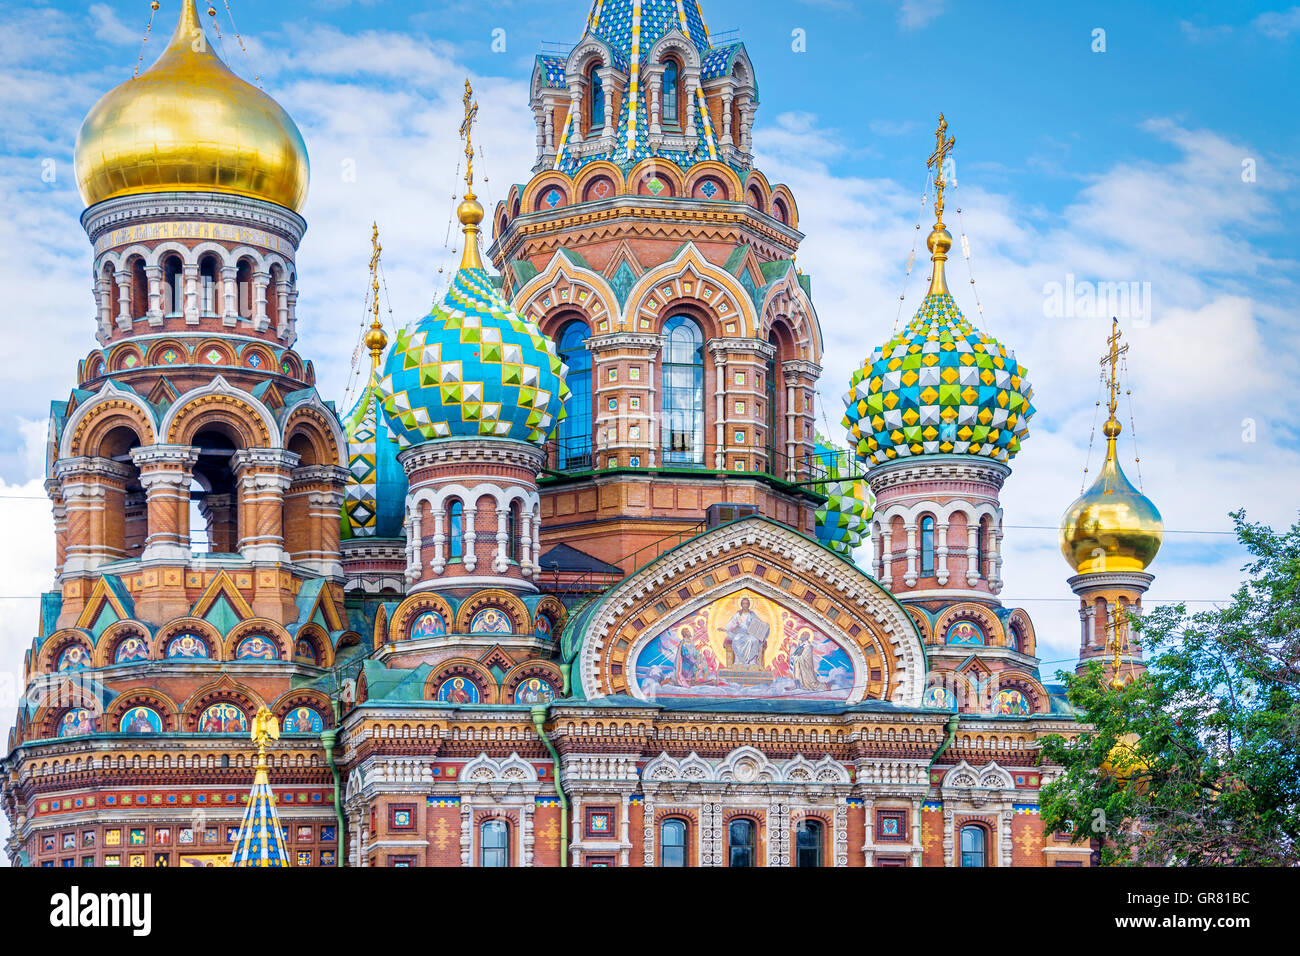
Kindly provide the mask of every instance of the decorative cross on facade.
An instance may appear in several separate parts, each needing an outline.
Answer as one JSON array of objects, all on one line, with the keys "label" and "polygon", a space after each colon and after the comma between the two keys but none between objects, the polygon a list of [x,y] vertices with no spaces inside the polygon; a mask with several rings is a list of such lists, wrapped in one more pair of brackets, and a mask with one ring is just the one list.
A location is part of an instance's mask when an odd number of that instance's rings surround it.
[{"label": "decorative cross on facade", "polygon": [[473,168],[472,125],[477,116],[478,108],[477,102],[472,102],[472,88],[468,77],[465,82],[465,92],[463,97],[464,111],[464,119],[460,128],[460,135],[465,139],[465,154],[467,163],[466,176],[466,199],[472,199],[474,195],[472,187],[473,177]]},{"label": "decorative cross on facade", "polygon": [[955,136],[949,136],[945,141],[944,136],[948,125],[942,113],[936,132],[936,149],[927,162],[927,167],[935,167],[936,171],[935,185],[936,189],[935,209],[937,226],[941,227],[944,204],[944,189],[945,185],[944,164],[947,157],[955,146]]}]

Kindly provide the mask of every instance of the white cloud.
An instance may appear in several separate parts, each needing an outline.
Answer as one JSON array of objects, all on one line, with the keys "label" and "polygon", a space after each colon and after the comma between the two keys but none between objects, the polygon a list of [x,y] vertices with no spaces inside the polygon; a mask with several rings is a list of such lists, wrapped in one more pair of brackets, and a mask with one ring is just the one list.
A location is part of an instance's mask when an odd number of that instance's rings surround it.
[{"label": "white cloud", "polygon": [[946,0],[900,0],[897,16],[898,22],[903,29],[908,30],[920,29],[927,25],[942,14],[946,8]]},{"label": "white cloud", "polygon": [[1294,6],[1285,11],[1267,12],[1256,17],[1252,23],[1258,30],[1268,36],[1279,39],[1287,39],[1293,34],[1300,30],[1300,6]]}]

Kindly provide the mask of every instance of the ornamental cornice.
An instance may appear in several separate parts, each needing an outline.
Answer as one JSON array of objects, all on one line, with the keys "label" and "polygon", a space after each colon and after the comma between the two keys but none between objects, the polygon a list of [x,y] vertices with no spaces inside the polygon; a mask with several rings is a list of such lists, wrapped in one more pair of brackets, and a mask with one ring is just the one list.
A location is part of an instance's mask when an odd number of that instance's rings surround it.
[{"label": "ornamental cornice", "polygon": [[[97,244],[103,234],[113,229],[149,221],[194,217],[223,220],[237,226],[243,226],[277,232],[290,241],[296,250],[308,226],[304,218],[281,206],[252,198],[218,193],[186,192],[182,193],[154,193],[120,196],[97,203],[82,214],[81,221],[92,244]],[[160,234],[145,241],[154,241],[173,237]],[[240,241],[234,237],[224,241]]]},{"label": "ornamental cornice", "polygon": [[745,353],[758,355],[768,361],[776,355],[776,347],[769,343],[756,339],[749,339],[720,337],[710,340],[707,344],[707,348],[716,358],[726,359],[727,355]]},{"label": "ornamental cornice", "polygon": [[200,451],[199,447],[184,445],[160,445],[141,446],[132,450],[131,455],[134,464],[140,468],[159,465],[170,465],[178,469],[196,464]]},{"label": "ornamental cornice", "polygon": [[132,470],[129,466],[106,458],[92,457],[77,457],[58,460],[54,464],[54,477],[66,483],[70,480],[98,478],[107,478],[125,480],[131,478]]},{"label": "ornamental cornice", "polygon": [[1076,594],[1086,590],[1111,588],[1120,589],[1132,589],[1144,593],[1154,580],[1154,575],[1144,572],[1099,571],[1082,574],[1077,574],[1067,579],[1067,583]]},{"label": "ornamental cornice", "polygon": [[535,472],[539,471],[545,459],[544,450],[528,443],[510,440],[482,438],[478,439],[435,440],[411,447],[399,453],[398,460],[408,474],[425,467],[472,462],[490,462],[530,468]]},{"label": "ornamental cornice", "polygon": [[814,380],[820,377],[823,368],[816,363],[805,359],[794,359],[782,362],[782,369],[787,374],[803,374]]},{"label": "ornamental cornice", "polygon": [[291,477],[294,483],[346,484],[350,474],[347,469],[336,465],[309,465],[292,468]]},{"label": "ornamental cornice", "polygon": [[873,492],[879,494],[883,489],[925,481],[977,481],[990,484],[999,490],[1012,469],[1007,465],[990,459],[973,456],[944,455],[936,456],[927,455],[900,459],[872,467],[867,473]]},{"label": "ornamental cornice", "polygon": [[589,337],[586,344],[588,349],[593,352],[612,350],[620,348],[639,348],[657,352],[662,348],[665,337],[659,334],[641,333],[626,331],[616,331]]}]

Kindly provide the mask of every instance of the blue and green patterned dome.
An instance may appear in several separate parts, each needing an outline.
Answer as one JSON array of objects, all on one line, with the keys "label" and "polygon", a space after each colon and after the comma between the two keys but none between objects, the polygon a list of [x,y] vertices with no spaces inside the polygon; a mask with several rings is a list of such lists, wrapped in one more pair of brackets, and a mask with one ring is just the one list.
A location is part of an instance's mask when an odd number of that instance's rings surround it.
[{"label": "blue and green patterned dome", "polygon": [[819,435],[813,454],[829,481],[816,489],[828,499],[815,510],[815,536],[821,544],[836,553],[851,559],[854,550],[862,545],[870,533],[870,520],[874,512],[875,499],[865,480],[852,478],[853,462],[848,451],[830,445]]},{"label": "blue and green patterned dome", "polygon": [[402,448],[438,439],[492,437],[542,444],[562,418],[569,391],[564,379],[567,372],[552,341],[532,322],[514,312],[501,298],[486,271],[480,266],[462,264],[443,300],[431,313],[398,334],[385,363],[379,385],[388,426]]},{"label": "blue and green patterned dome", "polygon": [[1028,433],[1027,423],[1035,410],[1031,402],[1032,390],[1012,352],[974,327],[965,319],[947,289],[931,290],[906,330],[875,350],[851,378],[843,424],[860,459],[874,466],[903,457],[933,454],[970,454],[1006,462],[1015,456]]},{"label": "blue and green patterned dome", "polygon": [[343,539],[367,537],[393,538],[402,537],[405,512],[405,499],[409,486],[405,471],[397,460],[398,444],[391,435],[389,425],[380,411],[381,397],[376,376],[372,373],[370,381],[357,402],[344,418],[345,433],[347,439],[349,476],[346,488],[341,530]]}]

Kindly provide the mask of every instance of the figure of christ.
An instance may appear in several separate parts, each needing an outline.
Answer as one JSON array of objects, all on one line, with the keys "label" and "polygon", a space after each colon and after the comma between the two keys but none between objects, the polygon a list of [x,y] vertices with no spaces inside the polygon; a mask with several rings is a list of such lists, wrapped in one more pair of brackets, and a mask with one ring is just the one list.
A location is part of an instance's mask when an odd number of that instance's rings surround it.
[{"label": "figure of christ", "polygon": [[724,628],[726,635],[724,644],[728,650],[729,664],[747,670],[763,670],[765,654],[771,627],[753,612],[749,598],[741,598],[740,608]]}]

